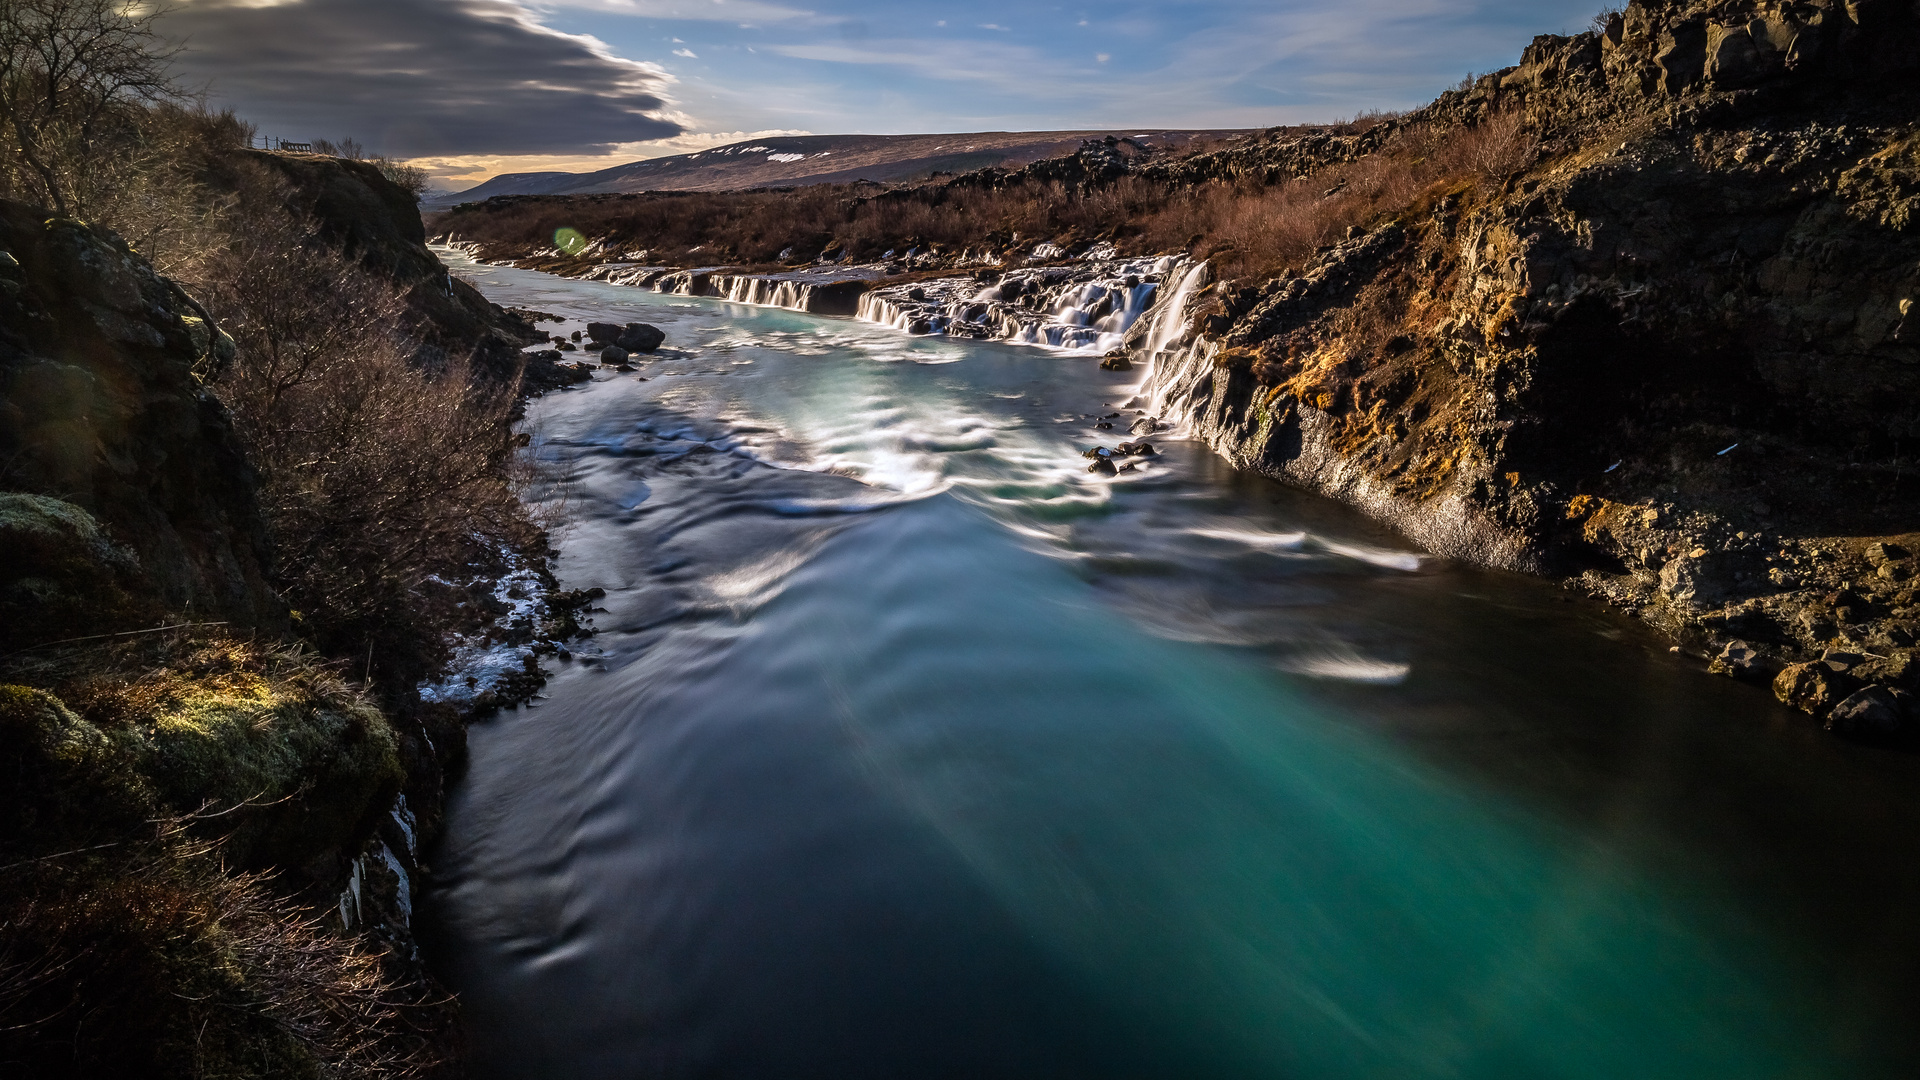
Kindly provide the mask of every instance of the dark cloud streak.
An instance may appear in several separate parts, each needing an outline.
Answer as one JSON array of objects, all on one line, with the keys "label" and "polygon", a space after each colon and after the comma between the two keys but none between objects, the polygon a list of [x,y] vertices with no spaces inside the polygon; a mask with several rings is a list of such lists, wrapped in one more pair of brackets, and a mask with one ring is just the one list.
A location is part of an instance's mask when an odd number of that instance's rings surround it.
[{"label": "dark cloud streak", "polygon": [[229,0],[193,0],[174,9],[163,21],[165,33],[188,44],[177,70],[188,82],[207,85],[216,104],[230,105],[268,134],[294,139],[355,137],[377,151],[402,156],[595,152],[616,144],[672,137],[683,132],[664,93],[669,78],[656,67],[615,57],[592,43],[540,27],[509,0],[296,0],[265,6],[249,6]]}]

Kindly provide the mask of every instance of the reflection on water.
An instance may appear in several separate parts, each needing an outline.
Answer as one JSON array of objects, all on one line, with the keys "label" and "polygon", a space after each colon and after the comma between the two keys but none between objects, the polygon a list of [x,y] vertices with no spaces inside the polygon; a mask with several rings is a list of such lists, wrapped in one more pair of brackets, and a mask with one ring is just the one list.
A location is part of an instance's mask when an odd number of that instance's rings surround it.
[{"label": "reflection on water", "polygon": [[609,590],[597,645],[557,675],[544,701],[473,729],[471,767],[437,858],[438,959],[464,995],[480,1072],[505,1077],[1785,1077],[1911,1075],[1919,863],[1912,761],[1828,742],[1754,690],[1700,675],[1637,630],[1539,584],[1432,561],[1340,509],[1228,471],[1202,449],[1170,439],[1145,470],[1103,480],[1078,455],[1133,392],[1122,376],[1036,349],[917,340],[854,323],[666,297],[512,271],[474,270],[494,299],[567,315],[655,321],[684,352],[533,407],[537,450],[564,474],[545,494],[568,509],[562,577]]}]

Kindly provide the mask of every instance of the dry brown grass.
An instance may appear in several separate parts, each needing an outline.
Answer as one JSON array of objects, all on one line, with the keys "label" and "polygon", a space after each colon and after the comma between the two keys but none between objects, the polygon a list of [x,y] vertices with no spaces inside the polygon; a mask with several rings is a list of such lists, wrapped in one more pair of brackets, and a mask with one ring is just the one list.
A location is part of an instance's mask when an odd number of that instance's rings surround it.
[{"label": "dry brown grass", "polygon": [[[1022,252],[1043,241],[1068,242],[1108,239],[1132,254],[1184,252],[1211,259],[1225,278],[1258,279],[1297,265],[1348,230],[1404,214],[1438,192],[1498,183],[1531,161],[1537,148],[1517,113],[1500,113],[1473,127],[1410,126],[1397,131],[1376,154],[1273,185],[1239,180],[1175,186],[1137,175],[1085,189],[1050,182],[932,185],[877,194],[871,188],[827,185],[780,191],[516,198],[457,208],[436,216],[431,226],[503,257],[551,246],[553,232],[566,226],[607,243],[601,259],[644,250],[648,261],[673,265],[774,262],[786,250],[802,261],[838,248],[861,260],[909,250]],[[1341,130],[1362,131],[1393,118],[1384,115],[1359,118]]]},{"label": "dry brown grass", "polygon": [[193,840],[180,818],[157,821],[147,839],[93,852],[50,853],[8,866],[0,895],[0,1053],[8,1074],[47,1078],[122,1076],[197,1078],[207,1076],[340,1077],[421,1077],[437,1073],[445,1053],[435,1034],[448,1002],[433,991],[407,990],[392,975],[383,945],[330,931],[298,901],[275,893],[270,877],[225,872],[210,843]]}]

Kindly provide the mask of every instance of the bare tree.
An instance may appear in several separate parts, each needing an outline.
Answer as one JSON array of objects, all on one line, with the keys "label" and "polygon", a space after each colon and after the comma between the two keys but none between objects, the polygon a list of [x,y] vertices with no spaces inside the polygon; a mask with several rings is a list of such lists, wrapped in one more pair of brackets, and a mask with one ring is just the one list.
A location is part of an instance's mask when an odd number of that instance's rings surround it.
[{"label": "bare tree", "polygon": [[177,96],[167,68],[177,49],[166,45],[154,28],[164,10],[139,0],[0,0],[0,122],[12,144],[9,149],[42,189],[36,193],[62,216],[71,212],[71,173],[60,164],[83,159],[104,129],[126,106],[161,101]]}]

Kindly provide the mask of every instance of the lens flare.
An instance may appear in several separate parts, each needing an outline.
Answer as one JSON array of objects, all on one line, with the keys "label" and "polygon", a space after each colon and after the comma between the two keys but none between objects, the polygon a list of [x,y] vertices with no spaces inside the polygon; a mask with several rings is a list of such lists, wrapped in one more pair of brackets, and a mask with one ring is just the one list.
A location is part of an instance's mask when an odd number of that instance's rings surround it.
[{"label": "lens flare", "polygon": [[580,254],[588,244],[584,235],[577,230],[570,227],[562,227],[554,232],[554,241],[557,248],[564,253],[571,256]]}]

